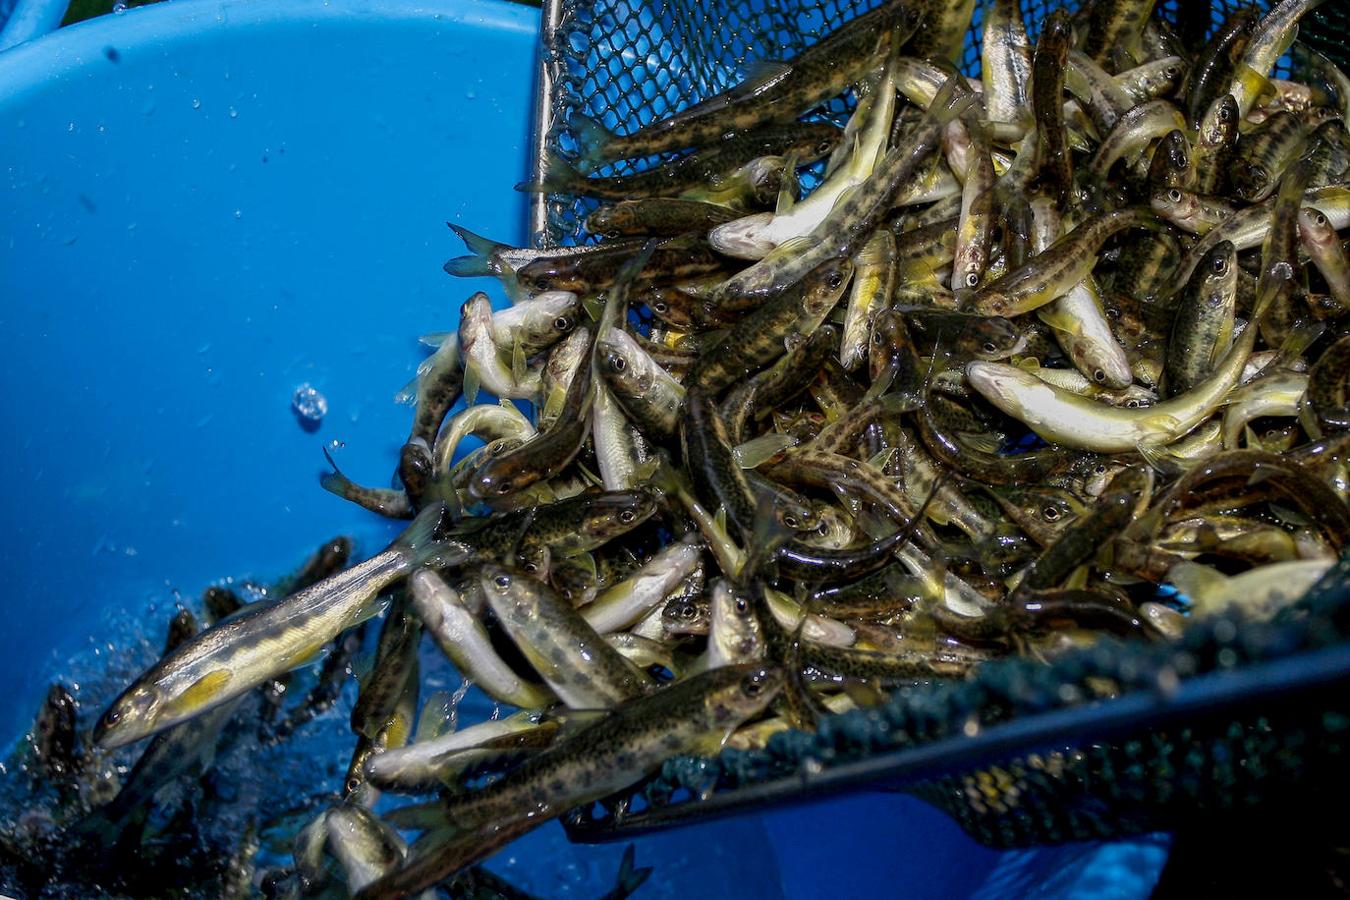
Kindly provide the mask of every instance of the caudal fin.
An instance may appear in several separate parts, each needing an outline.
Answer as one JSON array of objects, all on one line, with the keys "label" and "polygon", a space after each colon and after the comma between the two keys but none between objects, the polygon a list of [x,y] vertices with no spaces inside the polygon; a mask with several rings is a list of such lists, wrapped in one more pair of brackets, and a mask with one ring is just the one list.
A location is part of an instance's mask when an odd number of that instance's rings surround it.
[{"label": "caudal fin", "polygon": [[544,171],[536,182],[519,182],[515,187],[517,191],[537,193],[578,193],[580,187],[586,180],[586,176],[566,161],[555,154],[550,154],[547,159]]},{"label": "caudal fin", "polygon": [[509,246],[476,234],[456,224],[447,222],[447,226],[461,238],[472,255],[454,258],[444,263],[444,270],[449,274],[459,277],[469,277],[501,274],[502,266],[495,256],[496,251]]},{"label": "caudal fin", "polygon": [[582,115],[574,115],[570,118],[569,127],[583,150],[578,167],[579,172],[589,172],[608,158],[609,149],[616,139],[615,135],[593,119]]},{"label": "caudal fin", "polygon": [[458,555],[463,555],[462,551],[453,550],[436,538],[442,527],[450,521],[447,503],[436,502],[427,505],[416,516],[408,527],[395,541],[393,545],[407,554],[414,566],[428,565],[437,566],[448,564]]},{"label": "caudal fin", "polygon": [[604,896],[603,900],[623,900],[635,892],[648,878],[653,870],[652,867],[635,868],[634,864],[635,856],[635,847],[632,843],[625,849],[621,862],[620,868],[616,876],[616,883],[614,888]]}]

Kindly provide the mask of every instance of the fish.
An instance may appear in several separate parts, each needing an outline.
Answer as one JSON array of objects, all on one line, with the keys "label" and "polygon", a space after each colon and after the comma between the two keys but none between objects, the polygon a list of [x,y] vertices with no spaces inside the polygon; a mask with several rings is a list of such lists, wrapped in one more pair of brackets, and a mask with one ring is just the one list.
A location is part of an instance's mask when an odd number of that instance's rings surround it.
[{"label": "fish", "polygon": [[751,664],[721,667],[670,686],[618,710],[526,762],[490,787],[444,810],[445,825],[428,831],[412,845],[406,865],[367,886],[355,895],[360,900],[402,896],[431,885],[491,853],[506,842],[574,806],[605,796],[640,778],[672,754],[719,746],[741,723],[762,711],[782,688],[782,670]]},{"label": "fish", "polygon": [[696,542],[682,540],[669,544],[629,577],[599,593],[593,601],[581,609],[581,614],[587,623],[599,633],[606,634],[628,628],[661,603],[691,575],[702,559],[702,547]]},{"label": "fish", "polygon": [[479,580],[483,591],[498,620],[538,673],[563,702],[573,709],[605,709],[646,694],[653,685],[649,678],[604,641],[583,616],[545,584],[497,565],[486,564],[480,569]]},{"label": "fish", "polygon": [[210,627],[157,662],[122,692],[102,715],[93,731],[94,744],[111,750],[193,718],[227,702],[275,676],[312,660],[337,634],[377,614],[376,596],[420,565],[449,563],[457,553],[435,538],[445,511],[441,504],[427,507],[392,545],[374,557],[274,603],[263,605]]},{"label": "fish", "polygon": [[837,95],[859,79],[880,53],[885,53],[893,40],[903,44],[921,24],[914,7],[901,0],[889,0],[875,9],[858,17],[807,48],[790,61],[764,61],[751,66],[747,78],[737,86],[626,135],[614,135],[593,121],[574,115],[572,123],[584,147],[583,158],[592,165],[601,161],[641,157],[706,144],[728,133],[744,131],[769,122],[790,120],[824,100]]}]

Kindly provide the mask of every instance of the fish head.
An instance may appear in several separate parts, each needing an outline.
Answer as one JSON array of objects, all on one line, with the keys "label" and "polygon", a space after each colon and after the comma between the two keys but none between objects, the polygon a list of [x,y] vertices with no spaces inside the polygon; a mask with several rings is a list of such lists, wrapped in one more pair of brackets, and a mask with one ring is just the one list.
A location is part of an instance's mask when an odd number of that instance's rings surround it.
[{"label": "fish head", "polygon": [[799,126],[794,130],[797,140],[794,149],[798,151],[799,158],[803,163],[830,155],[843,137],[842,129],[826,123],[817,123]]},{"label": "fish head", "polygon": [[1224,94],[1213,102],[1201,120],[1199,132],[1200,143],[1208,147],[1219,147],[1224,145],[1237,128],[1239,120],[1239,107],[1233,94]]},{"label": "fish head", "polygon": [[1237,160],[1230,171],[1230,180],[1235,193],[1244,200],[1252,201],[1262,198],[1271,186],[1273,177],[1269,168],[1260,162],[1241,160]]},{"label": "fish head", "polygon": [[828,549],[843,549],[856,539],[856,531],[851,521],[839,509],[825,502],[818,502],[814,508],[817,523],[813,534],[802,538],[812,545]]},{"label": "fish head", "polygon": [[165,697],[157,687],[151,684],[135,684],[114,701],[97,722],[92,736],[95,744],[106,749],[114,749],[136,741],[152,733]]},{"label": "fish head", "polygon": [[734,258],[752,260],[761,259],[775,248],[776,243],[768,234],[768,228],[773,220],[773,212],[759,212],[724,223],[710,230],[708,237],[709,244],[720,253]]},{"label": "fish head", "polygon": [[533,293],[539,293],[556,290],[567,291],[576,291],[584,289],[587,285],[586,281],[577,275],[571,266],[564,261],[545,257],[531,261],[517,270],[517,279],[522,286]]},{"label": "fish head", "polygon": [[1170,222],[1180,225],[1194,221],[1200,213],[1200,204],[1198,196],[1192,192],[1175,187],[1157,189],[1150,195],[1150,205],[1155,212]]},{"label": "fish head", "polygon": [[659,496],[651,490],[634,490],[609,492],[589,498],[583,511],[579,529],[589,538],[600,541],[606,541],[630,531],[651,517],[657,509]]},{"label": "fish head", "polygon": [[1003,359],[1019,350],[1024,340],[1023,336],[1009,319],[999,316],[991,316],[982,319],[974,320],[968,328],[967,337],[971,353],[977,358],[987,360]]},{"label": "fish head", "polygon": [[498,466],[498,460],[488,459],[468,481],[468,494],[477,501],[488,501],[495,498],[502,497],[516,489],[516,481],[505,467]]},{"label": "fish head", "polygon": [[529,577],[521,573],[493,564],[486,564],[480,568],[479,581],[490,606],[498,616],[510,621],[521,622],[536,618],[539,612],[540,593]]},{"label": "fish head", "polygon": [[333,571],[345,567],[352,554],[354,546],[352,538],[347,536],[339,536],[326,543],[319,551],[319,564],[327,571]]},{"label": "fish head", "polygon": [[1327,217],[1322,211],[1312,207],[1305,206],[1299,210],[1298,219],[1299,234],[1303,241],[1312,247],[1321,250],[1330,249],[1337,241],[1336,231],[1331,226]]},{"label": "fish head", "polygon": [[1058,528],[1077,517],[1083,510],[1083,506],[1066,490],[1050,487],[1029,487],[1014,485],[992,488],[996,494],[1015,506],[1020,514],[1046,527]]},{"label": "fish head", "polygon": [[1238,272],[1235,245],[1230,241],[1222,241],[1208,252],[1197,267],[1197,277],[1202,279],[1199,295],[1207,306],[1216,309],[1235,303]]},{"label": "fish head", "polygon": [[610,238],[616,238],[636,230],[639,226],[634,208],[623,202],[617,204],[601,206],[591,213],[585,220],[585,227],[590,233]]},{"label": "fish head", "polygon": [[967,382],[988,401],[1005,413],[1017,419],[1023,409],[1028,393],[1053,393],[1051,388],[1034,375],[1014,366],[996,362],[974,361],[967,364],[965,372]]},{"label": "fish head", "polygon": [[789,495],[780,494],[773,497],[772,506],[774,517],[783,527],[795,532],[815,532],[821,523],[815,507],[808,502],[796,499]]},{"label": "fish head", "polygon": [[854,271],[854,263],[847,257],[838,257],[822,263],[804,277],[805,291],[802,302],[803,309],[810,313],[818,313],[822,307],[827,308],[831,307],[839,300],[847,286]]},{"label": "fish head", "polygon": [[548,577],[551,566],[551,552],[548,545],[539,541],[534,541],[523,544],[515,555],[515,565],[518,569],[531,577],[542,580]]},{"label": "fish head", "polygon": [[698,597],[681,596],[674,598],[662,609],[662,622],[665,632],[670,635],[699,635],[708,633],[710,617],[708,602]]},{"label": "fish head", "polygon": [[411,482],[418,484],[425,484],[432,474],[433,464],[430,451],[425,440],[419,437],[404,444],[400,451],[400,457],[398,469],[399,475],[405,487]]},{"label": "fish head", "polygon": [[[512,329],[514,339],[532,350],[554,345],[566,337],[575,329],[582,304],[578,294],[570,291],[550,290],[538,295],[528,302],[528,307],[521,319]],[[513,310],[522,309],[522,305],[517,305]]]},{"label": "fish head", "polygon": [[752,160],[739,169],[729,180],[738,180],[749,186],[750,190],[756,201],[764,206],[774,202],[780,191],[784,177],[795,178],[795,171],[791,173],[786,172],[786,162],[782,156],[764,156]]},{"label": "fish head", "polygon": [[604,373],[609,376],[612,382],[623,386],[629,390],[645,393],[654,385],[656,373],[646,365],[643,352],[627,335],[623,333],[624,340],[617,337],[600,341],[598,348],[600,362]]},{"label": "fish head", "polygon": [[743,592],[736,590],[726,579],[720,579],[712,585],[709,630],[711,639],[724,660],[745,661],[762,655],[762,629],[751,598]]},{"label": "fish head", "polygon": [[783,687],[785,676],[781,668],[756,664],[721,666],[711,679],[714,684],[706,696],[705,703],[711,722],[718,727],[733,728],[764,710]]}]

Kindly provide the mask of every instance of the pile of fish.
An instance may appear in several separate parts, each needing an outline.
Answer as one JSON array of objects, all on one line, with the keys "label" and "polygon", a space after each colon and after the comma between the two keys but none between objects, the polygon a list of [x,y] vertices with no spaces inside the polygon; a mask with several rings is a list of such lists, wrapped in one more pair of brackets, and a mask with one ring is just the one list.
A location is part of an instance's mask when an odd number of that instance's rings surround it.
[{"label": "pile of fish", "polygon": [[[422,895],[542,822],[642,781],[671,756],[763,746],[774,734],[882,700],[898,685],[963,677],[986,660],[1015,655],[1047,660],[1107,636],[1162,643],[1204,617],[1239,607],[1252,619],[1273,617],[1330,569],[1350,536],[1346,450],[1350,443],[1350,267],[1340,232],[1350,226],[1350,81],[1329,62],[1303,50],[1298,82],[1271,77],[1314,0],[1284,0],[1263,16],[1240,9],[1206,36],[1209,8],[1182,4],[1197,20],[1168,25],[1146,0],[1098,0],[1076,15],[1054,11],[1031,42],[1015,0],[984,5],[980,80],[955,70],[975,2],[891,2],[859,16],[789,61],[757,64],[735,88],[623,136],[574,120],[583,153],[552,161],[529,190],[607,200],[586,221],[599,243],[548,249],[510,248],[453,226],[473,253],[446,264],[451,275],[497,277],[513,303],[500,311],[476,293],[404,393],[416,409],[393,489],[361,487],[333,468],[323,486],[373,511],[411,524],[384,552],[275,601],[240,611],[176,646],[125,690],[101,718],[93,738],[109,748],[226,718],[233,702],[314,658],[360,623],[383,613],[376,657],[351,713],[358,744],[339,803],[298,831],[292,889],[302,895],[343,888],[362,898]],[[407,744],[419,697],[418,648],[425,636],[508,715]],[[811,113],[842,94],[857,102],[842,129]],[[820,184],[800,197],[804,171]],[[388,794],[424,796],[396,806]]]}]

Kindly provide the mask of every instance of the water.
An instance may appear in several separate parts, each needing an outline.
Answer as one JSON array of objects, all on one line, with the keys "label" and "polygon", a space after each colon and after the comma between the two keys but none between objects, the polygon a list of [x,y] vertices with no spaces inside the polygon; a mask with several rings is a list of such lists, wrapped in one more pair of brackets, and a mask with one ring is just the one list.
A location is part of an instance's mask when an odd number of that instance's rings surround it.
[{"label": "water", "polygon": [[303,383],[295,389],[292,399],[292,410],[303,429],[308,432],[317,431],[324,417],[328,411],[328,402],[325,396],[309,383]]},{"label": "water", "polygon": [[[46,778],[36,758],[34,734],[23,737],[0,765],[0,896],[90,900],[118,897],[220,897],[229,878],[253,885],[246,896],[265,894],[267,884],[286,885],[295,833],[338,799],[355,743],[348,720],[358,692],[356,675],[373,656],[380,620],[365,623],[360,649],[338,671],[340,687],[331,705],[312,717],[300,715],[323,670],[323,662],[292,672],[278,703],[269,702],[266,685],[248,693],[222,729],[210,768],[187,771],[163,783],[148,808],[141,836],[130,823],[111,831],[113,841],[96,841],[90,812],[112,800],[151,741],[110,752],[91,750],[90,731],[101,712],[141,672],[162,654],[169,621],[184,607],[206,622],[206,607],[168,588],[147,600],[139,616],[107,611],[88,646],[55,669],[76,703],[77,776],[66,780]],[[751,900],[780,900],[788,894],[770,865],[774,855],[769,833],[758,818],[707,825],[698,836],[683,832],[646,838],[638,844],[636,865],[657,868],[640,895],[652,899],[687,897],[693,889]],[[555,822],[518,840],[487,861],[488,868],[520,889],[542,897],[595,898],[612,888],[624,845],[572,846]],[[430,641],[422,642],[420,701],[437,718],[453,717],[461,729],[501,714],[499,708],[475,688],[470,688]],[[285,581],[267,583],[228,578],[218,583],[246,602],[275,600],[287,592]],[[375,808],[382,813],[411,799],[385,793]]]}]

